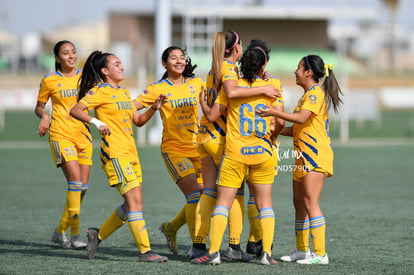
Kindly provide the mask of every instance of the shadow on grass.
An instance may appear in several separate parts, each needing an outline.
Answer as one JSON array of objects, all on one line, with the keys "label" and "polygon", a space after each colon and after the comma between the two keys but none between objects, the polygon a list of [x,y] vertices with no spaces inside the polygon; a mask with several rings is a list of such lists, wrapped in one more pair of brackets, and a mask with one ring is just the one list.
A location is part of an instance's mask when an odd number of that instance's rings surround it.
[{"label": "shadow on grass", "polygon": [[[25,240],[8,240],[0,239],[0,255],[5,256],[18,254],[26,256],[39,256],[61,258],[83,259],[87,260],[87,255],[86,250],[63,249],[57,244],[51,244],[23,241]],[[95,260],[100,260],[121,261],[121,258],[138,258],[139,251],[136,246],[135,242],[131,242],[130,248],[122,247],[107,247],[104,242],[98,248],[95,256]],[[180,254],[176,255],[169,251],[165,244],[151,243],[151,249],[155,252],[169,258],[169,260],[183,262],[190,262],[190,259],[187,257],[187,253],[191,246],[179,246],[180,250]],[[168,252],[164,252],[167,248]]]},{"label": "shadow on grass", "polygon": [[[0,239],[0,255],[5,256],[19,254],[27,256],[37,256],[65,258],[79,259],[83,259],[87,260],[87,254],[86,250],[65,249],[61,248],[58,244],[47,244],[43,243],[29,242],[22,240],[6,240]],[[129,249],[117,247],[107,247],[103,246],[98,248],[95,259],[104,260],[119,261],[118,257],[131,257],[138,256],[138,249]]]},{"label": "shadow on grass", "polygon": [[23,240],[2,240],[1,238],[0,243],[1,247],[0,250],[0,254],[4,255],[11,254],[20,254],[28,256],[31,255],[36,255],[48,257],[55,257],[70,258],[79,259],[86,258],[86,252],[81,250],[74,254],[74,251],[78,250],[66,249],[61,249],[58,245],[41,243],[32,242],[28,242]]}]

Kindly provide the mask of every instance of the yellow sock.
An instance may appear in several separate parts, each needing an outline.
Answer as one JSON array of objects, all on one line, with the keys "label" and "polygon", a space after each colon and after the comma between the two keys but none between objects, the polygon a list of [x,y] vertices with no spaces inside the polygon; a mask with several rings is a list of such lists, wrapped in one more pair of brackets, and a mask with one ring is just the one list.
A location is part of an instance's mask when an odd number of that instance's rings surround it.
[{"label": "yellow sock", "polygon": [[[68,215],[68,222],[65,226],[65,232],[69,225],[71,229],[71,236],[78,234],[80,234],[79,225],[79,214],[77,217],[71,218],[69,220],[69,212]],[[80,200],[79,207],[80,209],[80,206],[83,200],[85,194],[88,188],[88,185],[82,185],[81,188]]]},{"label": "yellow sock", "polygon": [[[75,218],[68,219],[68,225],[66,225],[66,230],[65,228],[65,232],[69,225],[71,229],[71,236],[78,234],[80,234],[79,225],[79,216]],[[79,206],[80,206],[84,198],[86,192],[88,188],[88,187],[87,183],[86,185],[82,185],[81,190],[80,198],[80,202]]]},{"label": "yellow sock", "polygon": [[81,190],[81,204],[83,200],[88,189],[88,184],[84,184],[86,185],[82,185]]},{"label": "yellow sock", "polygon": [[260,220],[260,222],[262,230],[263,235],[262,240],[263,248],[263,252],[267,252],[271,257],[271,249],[273,241],[275,225],[275,216],[274,212],[272,208],[263,208],[259,210]]},{"label": "yellow sock", "polygon": [[260,217],[255,203],[255,199],[253,194],[250,194],[248,202],[248,208],[247,206],[248,212],[248,216],[250,228],[249,235],[249,242],[257,242],[262,239],[262,231],[260,223]]},{"label": "yellow sock", "polygon": [[73,182],[68,182],[67,201],[67,207],[69,214],[69,219],[79,217],[80,207],[82,182],[80,181],[71,181]]},{"label": "yellow sock", "polygon": [[295,226],[296,244],[296,248],[301,251],[304,252],[308,251],[309,247],[309,221],[308,219],[303,221],[297,220],[295,222]]},{"label": "yellow sock", "polygon": [[110,216],[99,229],[99,238],[100,240],[104,240],[106,238],[114,232],[119,228],[126,223],[127,218],[127,214],[124,209],[122,204],[117,208],[116,208]]},{"label": "yellow sock", "polygon": [[131,232],[137,245],[139,249],[141,254],[142,254],[150,250],[151,250],[146,226],[142,211],[137,211],[135,212],[129,212],[127,215],[128,224]]},{"label": "yellow sock", "polygon": [[209,189],[205,188],[207,189],[203,189],[203,193],[198,204],[197,203],[196,213],[195,234],[194,243],[199,243],[206,244],[206,238],[208,234],[210,229],[211,219],[216,202],[217,192],[215,189]]},{"label": "yellow sock", "polygon": [[[69,217],[68,206],[68,201],[67,203],[66,201],[64,210],[59,224],[56,230],[57,233],[65,233],[69,226],[71,227],[71,235],[79,234],[80,233],[79,228],[79,217],[70,219]],[[88,188],[88,185],[82,185],[81,187],[81,191],[80,204],[81,204],[84,198],[84,196]]]},{"label": "yellow sock", "polygon": [[325,248],[325,236],[326,222],[324,216],[319,216],[311,218],[310,219],[310,229],[313,246],[315,254],[316,254],[323,257],[326,253]]},{"label": "yellow sock", "polygon": [[195,230],[195,225],[196,211],[197,205],[200,199],[200,191],[196,191],[186,196],[187,205],[186,210],[186,217],[188,229],[191,237],[192,242],[194,242]]},{"label": "yellow sock", "polygon": [[255,202],[254,197],[254,195],[250,194],[249,197],[247,208],[249,224],[249,237],[248,241],[250,242],[254,242],[258,241],[256,238],[257,233],[257,229],[255,225],[255,219],[258,215],[258,213]]},{"label": "yellow sock", "polygon": [[211,222],[210,235],[210,245],[209,254],[216,252],[218,252],[220,249],[221,244],[224,232],[226,228],[228,221],[228,215],[229,211],[227,207],[221,206],[216,206],[214,209]]},{"label": "yellow sock", "polygon": [[186,225],[186,209],[187,205],[184,205],[184,206],[176,217],[171,221],[171,225],[173,230],[178,231],[185,223]]},{"label": "yellow sock", "polygon": [[62,216],[59,223],[58,227],[56,228],[56,232],[59,233],[65,233],[67,229],[69,226],[69,214],[67,205],[67,201],[65,204],[64,212],[63,210]]},{"label": "yellow sock", "polygon": [[69,226],[71,226],[71,235],[79,234],[79,216],[81,199],[80,197],[80,193],[82,186],[82,181],[73,181],[68,183],[68,189],[66,199],[65,207],[61,218],[58,226],[56,230],[57,233],[65,233]]},{"label": "yellow sock", "polygon": [[244,207],[244,188],[242,189],[243,188],[239,189],[237,193],[234,201],[229,211],[229,243],[237,245],[240,244],[240,237],[242,233],[243,227],[245,210]]}]

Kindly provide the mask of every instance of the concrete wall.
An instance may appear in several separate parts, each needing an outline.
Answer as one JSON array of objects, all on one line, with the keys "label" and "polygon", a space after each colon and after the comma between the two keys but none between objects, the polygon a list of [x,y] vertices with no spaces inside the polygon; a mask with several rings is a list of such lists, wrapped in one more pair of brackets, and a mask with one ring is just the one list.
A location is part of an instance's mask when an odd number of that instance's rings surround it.
[{"label": "concrete wall", "polygon": [[[307,47],[328,48],[327,25],[327,20],[282,20],[260,19],[224,19],[223,24],[224,30],[230,29],[239,33],[245,45],[247,45],[251,39],[259,38],[265,40],[269,46],[294,47]],[[121,42],[131,42],[133,62],[128,62],[132,66],[131,70],[136,71],[139,65],[145,65],[148,73],[152,74],[154,70],[154,18],[153,15],[143,15],[119,13],[112,13],[110,16],[110,43],[113,44]],[[174,16],[173,21],[172,40],[174,44],[185,47],[182,45],[181,21],[181,17]],[[207,45],[208,49],[211,46]],[[160,56],[155,58],[160,59]]]},{"label": "concrete wall", "polygon": [[241,37],[243,42],[246,44],[252,39],[259,38],[266,41],[268,45],[272,46],[307,47],[312,46],[322,48],[328,48],[327,24],[327,20],[276,20],[245,19],[241,20],[223,20],[224,30],[235,30]]}]

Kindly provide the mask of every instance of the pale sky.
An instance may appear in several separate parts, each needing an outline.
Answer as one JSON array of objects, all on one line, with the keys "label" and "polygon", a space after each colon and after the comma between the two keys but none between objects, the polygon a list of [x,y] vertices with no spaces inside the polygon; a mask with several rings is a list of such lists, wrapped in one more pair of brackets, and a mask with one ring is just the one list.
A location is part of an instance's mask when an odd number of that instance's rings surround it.
[{"label": "pale sky", "polygon": [[[122,11],[145,10],[151,9],[155,4],[157,0],[75,0],[67,1],[45,0],[0,0],[0,30],[7,31],[13,34],[18,35],[34,32],[43,32],[54,29],[61,26],[74,25],[101,20],[105,20],[109,11],[114,10]],[[226,0],[225,4],[244,4],[254,2],[261,2],[267,5],[274,5],[289,6],[302,5],[306,6],[313,5],[317,6],[324,5],[332,6],[338,4],[344,3],[349,6],[363,6],[377,9],[383,22],[388,15],[381,4],[382,0],[288,0]],[[399,0],[400,4],[398,9],[397,24],[402,24],[408,31],[414,31],[414,17],[412,13],[414,9],[414,0]],[[174,0],[174,4],[178,1],[182,2],[189,1],[193,1],[201,3],[209,3],[216,4],[224,1],[219,0],[212,0],[208,1],[200,0]]]}]

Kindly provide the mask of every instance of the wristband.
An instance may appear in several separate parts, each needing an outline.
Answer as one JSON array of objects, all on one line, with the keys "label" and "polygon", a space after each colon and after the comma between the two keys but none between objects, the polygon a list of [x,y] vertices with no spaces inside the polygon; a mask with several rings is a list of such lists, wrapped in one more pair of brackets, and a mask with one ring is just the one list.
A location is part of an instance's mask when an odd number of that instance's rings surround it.
[{"label": "wristband", "polygon": [[152,107],[154,106],[152,105],[151,104],[151,109],[155,111],[157,111],[157,109]]},{"label": "wristband", "polygon": [[99,127],[102,126],[106,126],[106,124],[99,120],[95,118],[92,118],[90,121],[90,123],[94,124],[99,131]]}]

